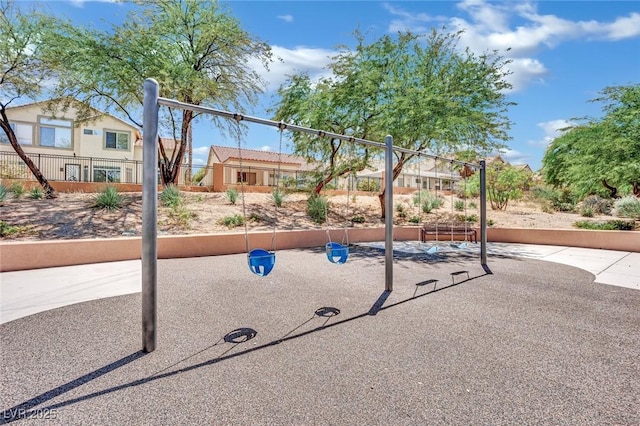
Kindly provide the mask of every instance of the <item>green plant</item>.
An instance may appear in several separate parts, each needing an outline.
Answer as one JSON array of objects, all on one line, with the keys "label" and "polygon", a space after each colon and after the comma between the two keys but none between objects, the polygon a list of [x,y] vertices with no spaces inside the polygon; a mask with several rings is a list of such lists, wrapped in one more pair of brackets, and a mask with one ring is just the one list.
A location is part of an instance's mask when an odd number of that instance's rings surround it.
[{"label": "green plant", "polygon": [[444,204],[444,200],[442,198],[428,197],[428,198],[423,200],[422,202],[422,206],[421,207],[423,212],[428,214],[429,213],[433,210],[438,208]]},{"label": "green plant", "polygon": [[0,203],[2,203],[6,197],[7,193],[8,193],[7,188],[3,185],[0,184]]},{"label": "green plant", "polygon": [[16,226],[10,225],[3,221],[0,221],[0,237],[7,237],[18,233],[20,229]]},{"label": "green plant", "polygon": [[605,222],[583,221],[578,221],[574,222],[574,226],[578,228],[584,229],[595,230],[633,230],[635,226],[634,222],[630,221],[616,220],[610,220]]},{"label": "green plant", "polygon": [[193,173],[191,181],[195,184],[199,184],[207,174],[207,167],[203,167],[199,169],[194,173]]},{"label": "green plant", "polygon": [[631,218],[640,219],[640,199],[633,196],[627,196],[616,200],[614,205],[615,207],[616,215],[620,217],[627,217]]},{"label": "green plant", "polygon": [[495,221],[491,219],[488,219],[487,222],[487,226],[491,226],[495,225]]},{"label": "green plant", "polygon": [[10,191],[13,195],[13,197],[17,199],[21,197],[26,191],[22,183],[18,182],[14,182],[10,185],[9,189],[9,193]]},{"label": "green plant", "polygon": [[365,220],[364,216],[355,216],[350,220],[354,223],[364,223],[365,221]]},{"label": "green plant", "polygon": [[470,209],[477,209],[477,205],[474,201],[470,201],[468,205]]},{"label": "green plant", "polygon": [[123,200],[123,196],[118,192],[117,188],[110,186],[106,186],[103,191],[99,193],[94,197],[94,201],[91,207],[109,210],[114,210],[120,208],[122,204]]},{"label": "green plant", "polygon": [[175,208],[182,203],[180,191],[177,186],[173,185],[169,185],[165,187],[160,195],[160,199],[165,206],[171,208]]},{"label": "green plant", "polygon": [[254,222],[259,222],[263,221],[263,217],[254,212],[251,212],[248,218],[249,221]]},{"label": "green plant", "polygon": [[594,216],[594,212],[592,208],[590,207],[585,207],[583,206],[580,212],[581,216],[586,217],[592,217]]},{"label": "green plant", "polygon": [[406,210],[406,208],[404,204],[398,203],[395,206],[397,214],[398,217],[402,218],[406,218],[408,214]]},{"label": "green plant", "polygon": [[41,188],[39,187],[35,187],[30,191],[29,196],[32,199],[36,199],[38,200],[43,198],[44,196],[44,194]]},{"label": "green plant", "polygon": [[611,213],[612,202],[609,200],[601,197],[597,195],[593,195],[586,198],[582,201],[582,210],[589,209],[592,211],[592,215],[597,214],[603,214],[607,215]]},{"label": "green plant", "polygon": [[230,229],[244,224],[244,218],[241,214],[236,214],[231,216],[227,216],[219,220],[219,223],[223,225],[228,227]]},{"label": "green plant", "polygon": [[472,223],[476,223],[480,220],[479,219],[478,215],[474,214],[473,214],[465,216],[466,215],[456,215],[455,217],[455,221],[465,223],[463,222]]},{"label": "green plant", "polygon": [[180,203],[169,209],[168,215],[175,225],[177,225],[187,229],[191,227],[191,220],[195,218],[196,214],[190,210],[184,205]]},{"label": "green plant", "polygon": [[237,201],[238,197],[238,193],[237,189],[233,188],[229,188],[228,190],[227,188],[225,195],[228,201],[233,205],[235,205]]},{"label": "green plant", "polygon": [[411,223],[415,224],[419,224],[421,221],[421,220],[420,216],[413,216],[407,220]]},{"label": "green plant", "polygon": [[372,192],[379,191],[380,189],[380,184],[378,180],[376,179],[365,179],[359,181],[356,186],[358,191],[367,191]]},{"label": "green plant", "polygon": [[460,212],[464,210],[465,204],[464,206],[464,201],[460,200],[456,200],[454,203],[454,208],[455,210]]},{"label": "green plant", "polygon": [[286,194],[278,189],[274,189],[271,195],[272,200],[273,200],[276,207],[281,207],[284,203],[286,196]]},{"label": "green plant", "polygon": [[324,223],[326,219],[328,207],[328,200],[324,197],[316,194],[312,194],[307,201],[307,210],[308,214],[313,221],[317,223]]}]

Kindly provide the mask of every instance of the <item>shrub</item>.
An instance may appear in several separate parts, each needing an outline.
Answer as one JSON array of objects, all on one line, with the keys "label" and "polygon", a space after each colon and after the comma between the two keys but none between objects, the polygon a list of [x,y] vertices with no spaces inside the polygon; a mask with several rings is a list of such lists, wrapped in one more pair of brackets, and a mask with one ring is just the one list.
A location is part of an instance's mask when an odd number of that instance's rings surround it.
[{"label": "shrub", "polygon": [[227,216],[219,220],[219,223],[231,229],[232,228],[243,225],[244,223],[244,218],[241,214],[236,214],[231,216]]},{"label": "shrub", "polygon": [[18,233],[20,229],[18,228],[20,227],[13,226],[8,224],[3,221],[0,221],[0,237],[7,237]]},{"label": "shrub", "polygon": [[592,217],[594,216],[594,212],[592,208],[590,207],[585,207],[583,206],[580,213],[582,217]]},{"label": "shrub", "polygon": [[616,215],[620,217],[627,217],[636,219],[640,219],[640,199],[633,196],[626,196],[615,201],[615,207]]},{"label": "shrub", "polygon": [[44,196],[44,194],[41,188],[39,187],[35,187],[30,191],[29,196],[30,198],[38,200],[43,198]]},{"label": "shrub", "polygon": [[404,205],[400,203],[397,203],[395,206],[397,214],[398,217],[403,218],[403,219],[407,217],[408,214]]},{"label": "shrub", "polygon": [[454,203],[454,208],[455,210],[460,212],[464,210],[465,204],[464,206],[464,201],[460,200],[456,200]]},{"label": "shrub", "polygon": [[8,192],[7,188],[3,185],[0,184],[0,203],[2,203],[6,197],[6,196]]},{"label": "shrub", "polygon": [[182,202],[181,198],[180,191],[177,186],[173,185],[169,185],[165,187],[160,195],[160,199],[165,206],[171,208],[177,208]]},{"label": "shrub", "polygon": [[477,209],[477,205],[474,201],[470,201],[468,207],[469,205],[469,208],[473,209]]},{"label": "shrub", "polygon": [[123,196],[119,194],[117,188],[111,186],[107,186],[101,192],[96,195],[93,202],[92,207],[97,208],[109,210],[114,210],[120,208],[122,204],[123,200]]},{"label": "shrub", "polygon": [[282,207],[286,197],[286,194],[278,189],[274,189],[271,195],[272,200],[273,200],[276,207]]},{"label": "shrub", "polygon": [[9,188],[9,192],[13,193],[13,197],[17,199],[21,197],[26,191],[22,183],[17,182],[13,182]]},{"label": "shrub", "polygon": [[350,220],[354,223],[363,223],[365,222],[365,218],[362,216],[355,216]]},{"label": "shrub", "polygon": [[325,222],[327,214],[328,206],[328,200],[324,197],[314,194],[312,194],[307,201],[307,210],[308,214],[313,221],[320,224]]},{"label": "shrub", "polygon": [[357,184],[357,190],[362,191],[367,191],[372,192],[379,191],[380,189],[380,184],[378,180],[376,179],[367,179],[363,180],[360,180]]},{"label": "shrub", "polygon": [[181,203],[180,203],[170,208],[168,213],[169,217],[175,224],[185,228],[190,228],[191,224],[191,220],[196,217],[196,214]]},{"label": "shrub", "polygon": [[456,215],[455,217],[455,221],[465,223],[463,222],[472,223],[476,223],[480,220],[479,219],[478,215],[474,214],[473,214],[465,216],[466,215]]},{"label": "shrub", "polygon": [[[577,201],[575,196],[569,188],[554,189],[547,186],[536,186],[531,191],[532,195],[539,200],[549,204],[552,210],[564,212],[571,212],[575,211]],[[543,204],[543,212],[545,208]]]},{"label": "shrub", "polygon": [[421,221],[421,220],[420,216],[413,216],[407,220],[411,223],[415,224],[419,224]]},{"label": "shrub", "polygon": [[634,222],[625,221],[621,220],[610,220],[605,222],[583,221],[576,221],[574,224],[575,227],[583,229],[598,230],[633,230],[635,226]]},{"label": "shrub", "polygon": [[611,213],[611,201],[603,198],[597,195],[593,195],[586,198],[582,201],[582,209],[589,209],[592,211],[592,215],[597,214],[603,214],[607,215]]},{"label": "shrub", "polygon": [[429,198],[422,201],[422,205],[421,207],[423,212],[428,214],[429,213],[433,210],[438,208],[443,205],[444,201],[442,198],[429,197]]},{"label": "shrub", "polygon": [[238,197],[238,193],[237,189],[233,188],[228,188],[225,194],[225,195],[228,201],[233,205],[235,205],[237,201]]},{"label": "shrub", "polygon": [[491,219],[488,219],[487,222],[487,226],[490,226],[488,227],[495,225],[495,221]]}]

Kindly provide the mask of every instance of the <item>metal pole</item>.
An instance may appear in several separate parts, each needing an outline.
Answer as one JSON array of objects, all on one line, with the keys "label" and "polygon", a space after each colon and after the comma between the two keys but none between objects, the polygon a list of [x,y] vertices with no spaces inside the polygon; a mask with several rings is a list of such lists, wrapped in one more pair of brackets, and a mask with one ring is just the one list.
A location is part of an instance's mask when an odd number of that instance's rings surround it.
[{"label": "metal pole", "polygon": [[142,201],[142,258],[141,262],[142,270],[142,327],[143,351],[148,353],[154,351],[156,347],[157,317],[157,172],[158,162],[157,145],[158,135],[159,85],[154,79],[145,79],[144,84],[143,121],[143,178]]},{"label": "metal pole", "polygon": [[393,137],[388,134],[385,138],[385,144],[386,148],[385,155],[385,291],[393,291]]},{"label": "metal pole", "polygon": [[481,250],[481,264],[486,267],[487,261],[487,230],[486,207],[486,164],[485,160],[481,160],[480,163],[480,228]]}]

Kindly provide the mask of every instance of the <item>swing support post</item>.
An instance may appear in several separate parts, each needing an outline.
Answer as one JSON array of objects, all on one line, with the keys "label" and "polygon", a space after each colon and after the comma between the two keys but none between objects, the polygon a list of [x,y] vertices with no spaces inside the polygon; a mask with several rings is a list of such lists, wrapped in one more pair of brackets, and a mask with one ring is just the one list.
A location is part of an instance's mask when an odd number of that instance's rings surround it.
[{"label": "swing support post", "polygon": [[156,347],[157,323],[157,178],[158,156],[157,143],[158,137],[159,85],[154,79],[146,79],[144,83],[143,118],[144,129],[143,134],[143,166],[142,219],[141,286],[142,310],[142,329],[143,351],[147,353],[154,351]]},{"label": "swing support post", "polygon": [[393,291],[393,138],[390,134],[385,137],[385,226],[385,291]]},{"label": "swing support post", "polygon": [[487,230],[486,207],[486,161],[481,159],[480,164],[480,230],[481,252],[481,263],[484,268],[487,264]]}]

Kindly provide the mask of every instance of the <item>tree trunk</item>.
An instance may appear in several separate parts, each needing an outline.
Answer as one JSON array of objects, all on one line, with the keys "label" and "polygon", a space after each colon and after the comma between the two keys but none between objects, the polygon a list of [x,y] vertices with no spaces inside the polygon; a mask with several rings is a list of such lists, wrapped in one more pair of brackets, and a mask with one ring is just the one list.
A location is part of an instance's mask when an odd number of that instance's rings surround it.
[{"label": "tree trunk", "polygon": [[189,123],[188,127],[187,138],[187,166],[185,172],[185,184],[191,185],[192,177],[193,157],[192,134],[192,123]]},{"label": "tree trunk", "polygon": [[613,198],[619,198],[617,195],[617,188],[615,187],[610,186],[606,181],[605,179],[601,179],[603,180],[601,182],[604,187],[610,191],[610,197]]},{"label": "tree trunk", "polygon": [[44,190],[45,194],[45,198],[52,199],[57,197],[57,193],[35,164],[26,154],[18,142],[12,128],[10,127],[8,118],[4,109],[3,108],[0,112],[2,116],[2,120],[0,120],[0,126],[7,136],[11,145],[20,158],[22,159],[32,173]]},{"label": "tree trunk", "polygon": [[[395,165],[393,169],[392,176],[392,181],[395,181],[402,171],[404,165],[412,156],[407,157],[403,152]],[[381,219],[385,219],[386,212],[385,209],[386,184],[386,179],[388,178],[385,174],[385,181],[382,189],[380,194],[378,194],[381,210]]]}]

